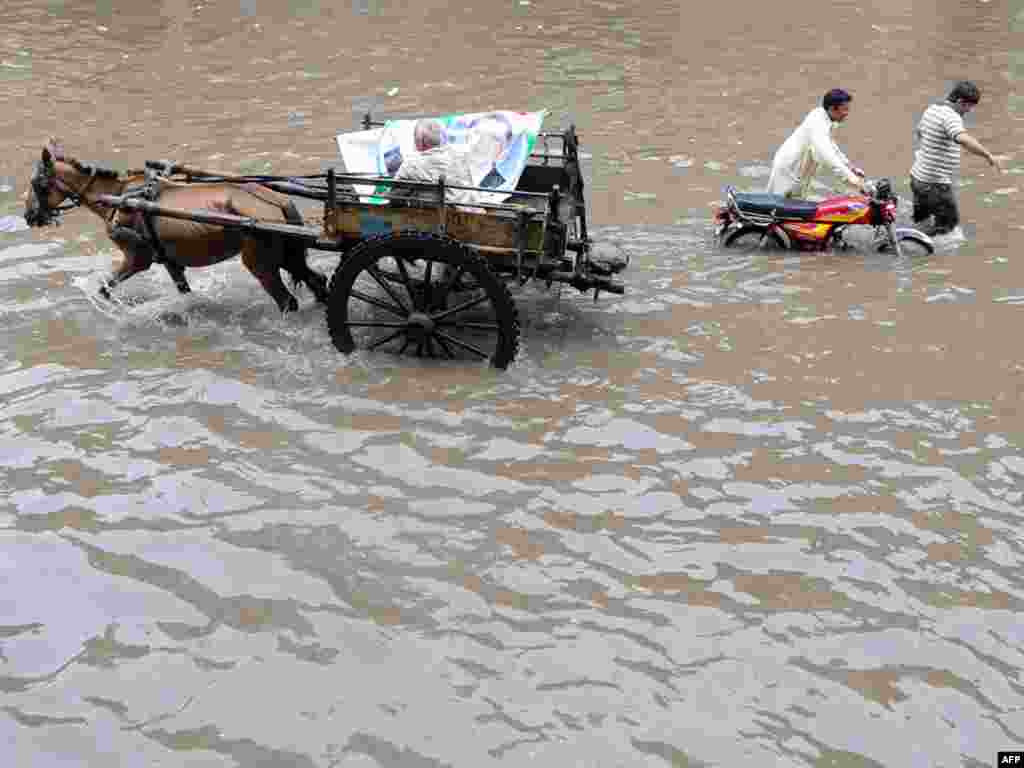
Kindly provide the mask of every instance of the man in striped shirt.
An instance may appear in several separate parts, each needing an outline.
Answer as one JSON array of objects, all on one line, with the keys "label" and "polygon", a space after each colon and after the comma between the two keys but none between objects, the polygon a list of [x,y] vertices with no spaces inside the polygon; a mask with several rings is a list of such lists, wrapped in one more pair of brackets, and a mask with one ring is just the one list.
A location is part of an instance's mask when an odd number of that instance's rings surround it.
[{"label": "man in striped shirt", "polygon": [[998,172],[1002,170],[997,159],[979,142],[966,132],[962,118],[976,106],[980,99],[980,92],[976,85],[968,81],[960,81],[949,93],[946,103],[930,105],[924,113],[917,128],[917,136],[920,142],[910,173],[910,182],[914,200],[913,221],[919,223],[934,215],[934,224],[930,227],[929,234],[944,234],[952,231],[959,223],[959,209],[952,189],[953,174],[959,170],[961,145],[977,156],[986,158]]}]

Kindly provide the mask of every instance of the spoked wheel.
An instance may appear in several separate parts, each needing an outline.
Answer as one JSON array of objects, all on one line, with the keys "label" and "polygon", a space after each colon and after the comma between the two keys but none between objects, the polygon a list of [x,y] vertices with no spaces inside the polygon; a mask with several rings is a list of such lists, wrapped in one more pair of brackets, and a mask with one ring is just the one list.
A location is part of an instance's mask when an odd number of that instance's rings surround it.
[{"label": "spoked wheel", "polygon": [[747,252],[759,250],[761,247],[775,249],[784,249],[785,245],[779,235],[762,226],[746,224],[734,230],[725,237],[723,243],[725,247]]},{"label": "spoked wheel", "polygon": [[505,369],[516,355],[519,337],[518,313],[509,291],[481,256],[451,238],[415,230],[369,238],[355,247],[340,264],[331,282],[326,321],[334,344],[341,353],[350,354],[359,349],[376,350],[453,360],[474,361],[488,360],[495,368]]}]

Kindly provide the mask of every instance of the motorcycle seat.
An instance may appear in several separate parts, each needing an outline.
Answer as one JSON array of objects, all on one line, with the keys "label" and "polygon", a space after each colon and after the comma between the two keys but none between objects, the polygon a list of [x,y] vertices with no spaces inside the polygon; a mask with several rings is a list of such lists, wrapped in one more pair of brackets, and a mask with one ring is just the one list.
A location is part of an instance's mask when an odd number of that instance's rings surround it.
[{"label": "motorcycle seat", "polygon": [[733,197],[740,212],[783,219],[804,221],[813,219],[816,213],[818,205],[815,201],[792,199],[784,196],[764,193],[752,193],[734,192]]}]

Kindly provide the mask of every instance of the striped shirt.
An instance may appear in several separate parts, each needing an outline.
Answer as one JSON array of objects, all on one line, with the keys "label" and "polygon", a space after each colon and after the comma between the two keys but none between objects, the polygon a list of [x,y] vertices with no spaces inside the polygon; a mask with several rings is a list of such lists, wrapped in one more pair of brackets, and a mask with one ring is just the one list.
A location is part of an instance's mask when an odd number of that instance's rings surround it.
[{"label": "striped shirt", "polygon": [[932,183],[951,184],[953,174],[960,165],[960,145],[954,140],[965,131],[962,117],[949,103],[930,105],[921,117],[918,127],[920,141],[911,170],[911,176],[921,182]]}]

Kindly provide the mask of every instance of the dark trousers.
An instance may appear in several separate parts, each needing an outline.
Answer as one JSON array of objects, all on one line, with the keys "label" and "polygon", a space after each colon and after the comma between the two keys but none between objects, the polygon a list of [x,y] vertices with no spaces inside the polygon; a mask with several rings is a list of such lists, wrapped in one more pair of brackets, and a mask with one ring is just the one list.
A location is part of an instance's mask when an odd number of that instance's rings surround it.
[{"label": "dark trousers", "polygon": [[954,196],[951,184],[944,184],[919,181],[911,176],[911,190],[913,194],[913,222],[919,223],[934,215],[934,223],[926,229],[928,235],[944,234],[952,231],[960,221],[958,206]]}]

